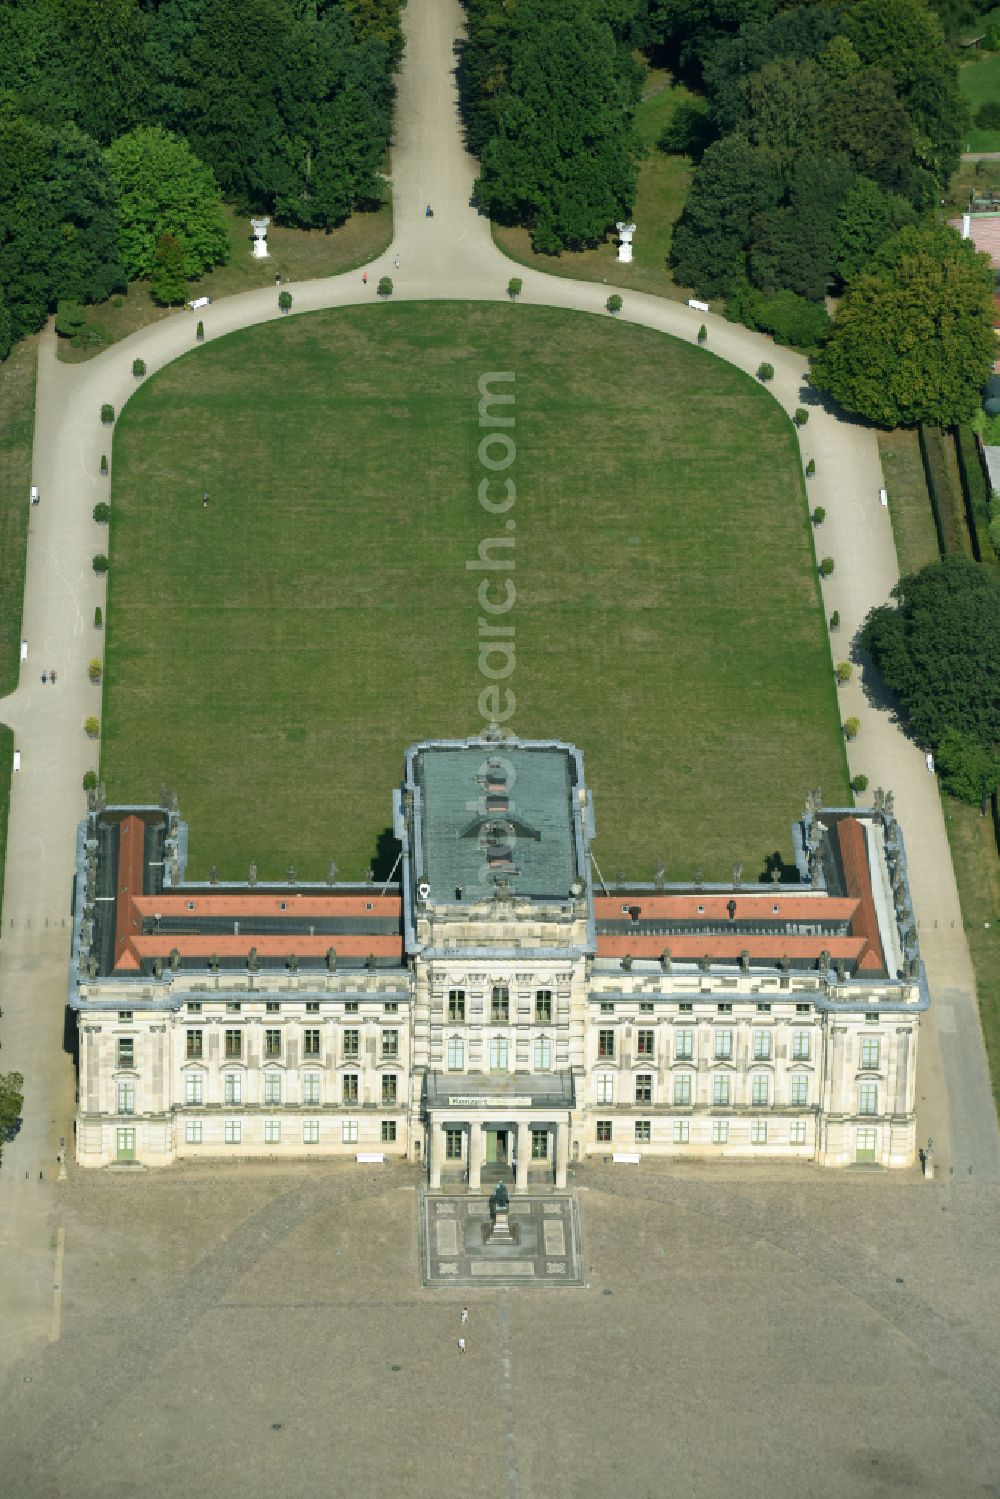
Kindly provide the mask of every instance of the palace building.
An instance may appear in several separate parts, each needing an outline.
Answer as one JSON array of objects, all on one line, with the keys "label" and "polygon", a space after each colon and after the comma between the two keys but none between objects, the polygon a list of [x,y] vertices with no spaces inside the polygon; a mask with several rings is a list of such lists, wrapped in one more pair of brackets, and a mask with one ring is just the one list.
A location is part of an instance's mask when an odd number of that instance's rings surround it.
[{"label": "palace building", "polygon": [[79,1023],[79,1077],[75,1156],[82,1166],[157,1165],[205,1157],[407,1159],[425,1164],[430,1185],[498,1179],[566,1185],[568,1165],[593,1156],[793,1159],[827,1165],[908,1166],[915,1154],[915,1077],[920,1017],[929,1003],[908,893],[905,852],[890,797],[879,794],[875,811],[821,808],[814,793],[793,833],[798,880],[745,884],[736,865],[730,885],[603,884],[590,857],[595,815],[579,749],[565,742],[486,738],[420,742],[406,752],[404,781],[394,795],[394,831],[401,847],[397,883],[301,883],[291,869],[286,883],[194,882],[186,879],[187,827],[166,791],[157,806],[106,806],[98,795],[80,826],[69,1000]]}]

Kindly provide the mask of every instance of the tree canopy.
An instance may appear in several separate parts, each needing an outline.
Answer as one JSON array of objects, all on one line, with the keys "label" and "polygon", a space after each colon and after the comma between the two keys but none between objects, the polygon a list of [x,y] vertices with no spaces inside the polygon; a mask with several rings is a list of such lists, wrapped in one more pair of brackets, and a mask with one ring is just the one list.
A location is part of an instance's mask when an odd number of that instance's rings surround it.
[{"label": "tree canopy", "polygon": [[229,258],[229,239],[218,186],[211,169],[198,160],[186,142],[157,126],[142,126],[116,140],[106,154],[118,195],[119,243],[123,263],[130,278],[152,276],[158,239],[164,235],[172,235],[183,248],[183,276],[189,280],[200,276],[205,269]]}]

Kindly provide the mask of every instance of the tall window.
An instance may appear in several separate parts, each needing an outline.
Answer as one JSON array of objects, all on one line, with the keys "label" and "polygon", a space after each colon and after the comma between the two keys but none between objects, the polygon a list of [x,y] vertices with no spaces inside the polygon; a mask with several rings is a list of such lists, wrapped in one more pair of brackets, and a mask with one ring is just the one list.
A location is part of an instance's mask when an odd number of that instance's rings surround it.
[{"label": "tall window", "polygon": [[132,1068],[134,1064],[134,1037],[120,1037],[117,1042],[117,1066],[124,1068]]},{"label": "tall window", "polygon": [[811,1033],[803,1029],[796,1029],[793,1034],[793,1060],[809,1061],[811,1057]]},{"label": "tall window", "polygon": [[342,1124],[342,1142],[346,1144],[356,1144],[358,1140],[358,1124],[356,1120],[345,1120]]},{"label": "tall window", "polygon": [[304,1056],[318,1058],[320,1055],[320,1030],[317,1028],[307,1028],[304,1032]]},{"label": "tall window", "polygon": [[712,1100],[714,1106],[728,1106],[731,1101],[731,1079],[729,1074],[714,1074],[712,1080],[713,1093]]},{"label": "tall window", "polygon": [[866,1037],[861,1038],[861,1067],[866,1070],[878,1070],[880,1066],[880,1041],[878,1037]]},{"label": "tall window", "polygon": [[185,1143],[191,1144],[195,1143],[199,1144],[202,1143],[202,1121],[198,1120],[187,1120],[185,1123]]},{"label": "tall window", "polygon": [[503,1037],[492,1037],[490,1041],[490,1065],[491,1071],[508,1071],[508,1040]]},{"label": "tall window", "polygon": [[185,1102],[190,1105],[200,1105],[203,1101],[203,1075],[198,1072],[190,1072],[185,1075]]},{"label": "tall window", "polygon": [[282,1034],[280,1029],[265,1029],[265,1059],[279,1059],[281,1055],[281,1044]]},{"label": "tall window", "polygon": [[445,1134],[445,1155],[447,1160],[461,1160],[463,1152],[463,1131],[459,1129],[446,1129]]},{"label": "tall window", "polygon": [[650,1029],[641,1029],[636,1032],[637,1052],[638,1057],[652,1058],[655,1053],[655,1032]]},{"label": "tall window", "polygon": [[728,1143],[729,1133],[729,1120],[713,1120],[712,1127],[712,1144],[724,1144]]},{"label": "tall window", "polygon": [[596,1103],[609,1105],[614,1103],[614,1078],[612,1074],[599,1074],[596,1079]]},{"label": "tall window", "polygon": [[344,1104],[357,1104],[359,1100],[359,1079],[356,1073],[344,1073],[342,1083],[342,1100]]},{"label": "tall window", "polygon": [[264,1082],[264,1103],[268,1105],[281,1105],[281,1075],[277,1073],[265,1073]]},{"label": "tall window", "polygon": [[496,1023],[508,1022],[509,1018],[509,990],[507,985],[494,985],[491,992],[491,1022]]},{"label": "tall window", "polygon": [[463,1070],[465,1062],[464,1053],[464,1040],[460,1037],[449,1037],[447,1044],[447,1065],[449,1070]]},{"label": "tall window", "polygon": [[690,1125],[688,1120],[678,1120],[673,1122],[673,1139],[674,1143],[688,1143],[690,1136]]},{"label": "tall window", "polygon": [[714,1032],[714,1057],[719,1060],[731,1060],[733,1048],[733,1032],[729,1029],[719,1029]]},{"label": "tall window", "polygon": [[307,1120],[303,1122],[303,1143],[309,1144],[318,1143],[320,1136],[320,1128],[318,1120]]},{"label": "tall window", "polygon": [[238,1120],[225,1120],[224,1132],[225,1143],[234,1144],[241,1143],[242,1129],[242,1121]]},{"label": "tall window", "polygon": [[598,1057],[606,1059],[613,1059],[615,1054],[615,1031],[611,1029],[603,1029],[598,1031]]},{"label": "tall window", "polygon": [[394,1120],[383,1120],[381,1123],[381,1139],[382,1143],[394,1143],[397,1138],[397,1122]]},{"label": "tall window", "polygon": [[610,1143],[612,1140],[612,1121],[608,1120],[600,1120],[596,1122],[596,1138],[599,1143]]},{"label": "tall window", "polygon": [[448,1018],[451,1023],[464,1022],[465,1018],[465,991],[461,989],[453,989],[448,992]]},{"label": "tall window", "polygon": [[134,1082],[118,1082],[117,1089],[117,1111],[118,1115],[135,1113],[135,1091]]},{"label": "tall window", "polygon": [[343,1031],[343,1054],[346,1059],[357,1059],[359,1056],[359,1031],[356,1029],[347,1029]]},{"label": "tall window", "polygon": [[801,1145],[806,1143],[806,1125],[804,1121],[793,1121],[790,1126],[789,1133],[789,1143],[793,1145]]},{"label": "tall window", "polygon": [[767,1122],[764,1120],[755,1120],[751,1122],[751,1143],[756,1145],[767,1144]]},{"label": "tall window", "polygon": [[531,1160],[548,1160],[549,1150],[549,1132],[545,1129],[531,1129]]},{"label": "tall window", "polygon": [[399,1043],[399,1032],[395,1029],[387,1029],[382,1031],[382,1040],[381,1053],[383,1058],[390,1058],[394,1059],[398,1057]]},{"label": "tall window", "polygon": [[224,1103],[230,1105],[242,1103],[242,1075],[237,1073],[225,1074],[224,1081]]},{"label": "tall window", "polygon": [[764,1073],[757,1073],[752,1076],[751,1085],[751,1101],[753,1106],[767,1106],[770,1099],[770,1081],[768,1075]]},{"label": "tall window", "polygon": [[551,1066],[551,1042],[546,1038],[537,1038],[534,1042],[534,1071],[548,1071]]},{"label": "tall window", "polygon": [[652,1102],[652,1090],[653,1080],[651,1074],[637,1074],[635,1081],[635,1102],[641,1104],[648,1104]]},{"label": "tall window", "polygon": [[690,1073],[679,1073],[674,1076],[673,1085],[673,1101],[676,1106],[690,1106],[692,1095],[692,1078]]},{"label": "tall window", "polygon": [[859,1088],[859,1114],[864,1115],[875,1115],[877,1111],[877,1083],[862,1083]]},{"label": "tall window", "polygon": [[186,1058],[191,1059],[201,1059],[203,1055],[203,1033],[201,1029],[186,1031]]},{"label": "tall window", "polygon": [[238,1059],[242,1057],[242,1029],[226,1029],[224,1040],[224,1052],[226,1059]]},{"label": "tall window", "polygon": [[552,1019],[552,995],[550,990],[542,989],[535,992],[535,1019],[537,1023],[550,1024]]},{"label": "tall window", "polygon": [[675,1044],[674,1049],[675,1060],[691,1060],[693,1056],[693,1030],[685,1028],[674,1031]]},{"label": "tall window", "polygon": [[809,1081],[807,1076],[793,1076],[791,1082],[790,1101],[793,1106],[805,1106],[808,1102],[808,1089]]},{"label": "tall window", "polygon": [[281,1133],[281,1125],[279,1120],[266,1120],[264,1124],[264,1135],[265,1143],[275,1144],[280,1143]]},{"label": "tall window", "polygon": [[393,1105],[397,1103],[398,1093],[398,1080],[396,1074],[383,1074],[381,1082],[381,1100],[383,1105]]},{"label": "tall window", "polygon": [[320,1101],[320,1075],[315,1073],[306,1073],[303,1077],[303,1084],[302,1103],[309,1105],[317,1105]]},{"label": "tall window", "polygon": [[651,1121],[636,1121],[635,1126],[635,1142],[641,1144],[646,1144],[651,1142]]},{"label": "tall window", "polygon": [[770,1060],[772,1055],[772,1033],[768,1030],[758,1028],[753,1031],[753,1060]]}]

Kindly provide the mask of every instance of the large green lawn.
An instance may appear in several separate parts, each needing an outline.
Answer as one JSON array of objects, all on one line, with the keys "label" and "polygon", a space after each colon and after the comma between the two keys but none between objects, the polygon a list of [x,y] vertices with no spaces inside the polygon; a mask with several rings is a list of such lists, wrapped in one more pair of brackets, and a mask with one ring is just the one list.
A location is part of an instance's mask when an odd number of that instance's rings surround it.
[{"label": "large green lawn", "polygon": [[[959,70],[960,91],[971,107],[973,114],[980,105],[988,101],[1000,99],[1000,53],[990,53],[964,61]],[[975,151],[1000,151],[1000,131],[982,129],[971,122],[964,130],[961,149]]]},{"label": "large green lawn", "polygon": [[[176,785],[191,828],[191,873],[242,876],[253,858],[263,876],[282,876],[291,858],[303,878],[322,875],[331,856],[346,876],[360,874],[373,855],[409,741],[480,732],[477,587],[483,575],[466,570],[481,541],[516,521],[516,661],[517,733],[568,738],[583,746],[597,807],[597,854],[607,879],[621,869],[648,879],[661,858],[673,876],[725,877],[736,857],[756,876],[768,851],[789,848],[789,825],[813,784],[841,803],[850,795],[792,424],[762,387],[704,351],[614,320],[510,305],[406,304],[294,317],[198,347],[136,390],[115,431],[103,766],[111,797],[149,799],[163,781]],[[478,379],[485,371],[515,371],[516,507],[505,517],[489,517],[479,505]]]}]

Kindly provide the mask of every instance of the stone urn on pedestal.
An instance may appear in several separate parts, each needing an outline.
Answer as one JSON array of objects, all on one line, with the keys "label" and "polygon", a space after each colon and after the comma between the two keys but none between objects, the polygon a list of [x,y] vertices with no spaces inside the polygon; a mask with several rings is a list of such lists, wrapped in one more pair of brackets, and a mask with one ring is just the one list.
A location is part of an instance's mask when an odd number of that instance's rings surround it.
[{"label": "stone urn on pedestal", "polygon": [[632,240],[637,226],[633,223],[617,222],[616,226],[619,236],[618,259],[620,263],[631,264],[633,259]]},{"label": "stone urn on pedestal", "polygon": [[251,225],[254,237],[253,250],[253,258],[267,258],[269,253],[267,246],[266,236],[270,221],[269,217],[251,218]]}]

